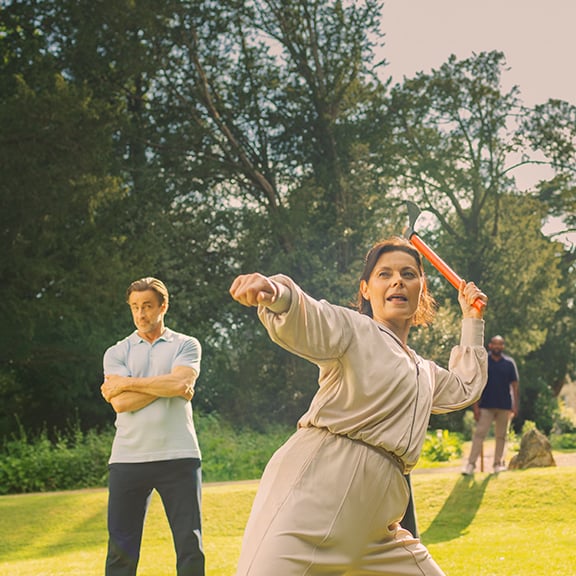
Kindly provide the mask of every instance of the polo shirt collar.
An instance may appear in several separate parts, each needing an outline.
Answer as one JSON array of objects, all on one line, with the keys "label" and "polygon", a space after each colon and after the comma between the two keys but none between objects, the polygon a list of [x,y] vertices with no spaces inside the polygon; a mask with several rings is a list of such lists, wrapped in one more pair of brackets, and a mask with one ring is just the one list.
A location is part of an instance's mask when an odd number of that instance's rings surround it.
[{"label": "polo shirt collar", "polygon": [[[136,344],[144,342],[149,343],[148,341],[143,338],[138,334],[137,329],[129,336],[129,340],[131,344]],[[165,329],[161,336],[154,342],[161,340],[172,341],[174,337],[174,332],[165,326]]]}]

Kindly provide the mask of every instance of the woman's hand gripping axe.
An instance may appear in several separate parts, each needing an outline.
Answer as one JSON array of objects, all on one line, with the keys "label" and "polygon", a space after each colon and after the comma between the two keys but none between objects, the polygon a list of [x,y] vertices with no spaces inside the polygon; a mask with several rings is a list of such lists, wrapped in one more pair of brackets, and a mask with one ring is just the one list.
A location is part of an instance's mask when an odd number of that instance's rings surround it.
[{"label": "woman's hand gripping axe", "polygon": [[[404,235],[419,252],[459,291],[462,278],[427,245],[418,235],[414,230],[414,225],[421,212],[419,208],[414,202],[406,201],[409,218],[409,225],[404,231]],[[483,301],[477,298],[472,305],[481,312],[485,305]]]}]

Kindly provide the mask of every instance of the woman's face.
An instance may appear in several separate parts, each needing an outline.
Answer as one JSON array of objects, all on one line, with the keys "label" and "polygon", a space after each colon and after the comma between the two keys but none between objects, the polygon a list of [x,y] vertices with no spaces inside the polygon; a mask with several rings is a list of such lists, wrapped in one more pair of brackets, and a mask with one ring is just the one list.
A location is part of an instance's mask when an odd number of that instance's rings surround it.
[{"label": "woman's face", "polygon": [[363,297],[370,302],[374,320],[386,324],[398,324],[410,321],[418,308],[422,286],[422,281],[416,260],[411,255],[399,250],[395,250],[381,254],[373,269],[367,282],[362,279],[360,287]]}]

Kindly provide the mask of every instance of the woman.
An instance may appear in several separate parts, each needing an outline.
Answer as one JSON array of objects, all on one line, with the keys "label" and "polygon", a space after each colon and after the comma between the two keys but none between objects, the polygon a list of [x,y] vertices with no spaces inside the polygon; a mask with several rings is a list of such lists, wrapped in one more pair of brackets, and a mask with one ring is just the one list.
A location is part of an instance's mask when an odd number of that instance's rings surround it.
[{"label": "woman", "polygon": [[477,298],[488,299],[473,283],[462,283],[458,297],[463,315],[461,343],[452,350],[449,371],[423,359],[406,345],[411,325],[432,320],[432,301],[428,294],[420,255],[405,239],[395,238],[376,244],[368,254],[358,290],[358,312],[311,298],[285,275],[268,278],[258,273],[238,276],[229,290],[233,298],[245,306],[258,306],[258,313],[273,342],[319,366],[319,388],[307,412],[300,419],[297,432],[275,453],[265,469],[247,526],[236,576],[295,576],[440,575],[444,574],[418,539],[399,525],[410,497],[405,477],[418,461],[431,413],[442,413],[464,408],[479,399],[487,378],[487,360],[483,342],[483,315],[471,305]]}]

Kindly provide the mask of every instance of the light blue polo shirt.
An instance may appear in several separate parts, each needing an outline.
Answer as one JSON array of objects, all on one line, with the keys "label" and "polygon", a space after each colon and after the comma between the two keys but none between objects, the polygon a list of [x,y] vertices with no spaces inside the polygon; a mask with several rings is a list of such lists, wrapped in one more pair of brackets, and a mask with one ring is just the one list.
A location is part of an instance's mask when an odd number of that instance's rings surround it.
[{"label": "light blue polo shirt", "polygon": [[[139,411],[117,413],[115,422],[116,430],[109,463],[132,463],[189,458],[202,458],[193,421],[192,403],[181,397],[157,398]],[[107,350],[104,355],[104,374],[115,374],[123,376],[140,377],[157,376],[171,373],[175,366],[188,366],[200,374],[201,346],[198,340],[193,337],[178,333],[166,328],[162,336],[151,344],[139,336],[136,331]]]}]

